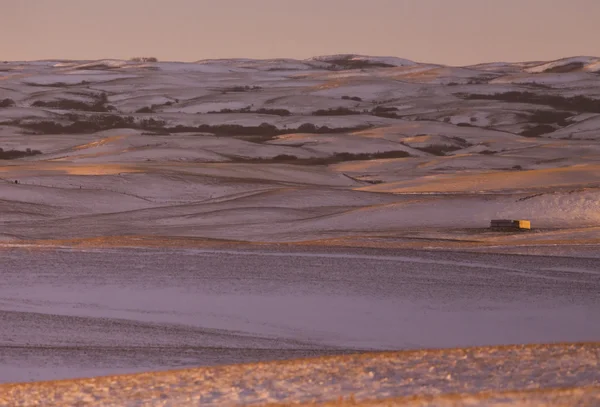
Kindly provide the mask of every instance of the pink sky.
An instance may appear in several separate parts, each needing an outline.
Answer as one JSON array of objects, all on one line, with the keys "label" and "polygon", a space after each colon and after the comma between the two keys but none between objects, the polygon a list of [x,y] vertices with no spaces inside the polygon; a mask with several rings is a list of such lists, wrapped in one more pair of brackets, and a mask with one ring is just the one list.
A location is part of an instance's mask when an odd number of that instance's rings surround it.
[{"label": "pink sky", "polygon": [[265,58],[285,57],[302,58],[326,54],[351,53],[398,56],[418,61],[443,63],[457,65],[491,61],[547,60],[576,55],[600,55],[600,0],[288,0],[0,0],[0,60],[129,58],[136,56],[154,56],[162,60],[194,61],[199,59],[236,57]]}]

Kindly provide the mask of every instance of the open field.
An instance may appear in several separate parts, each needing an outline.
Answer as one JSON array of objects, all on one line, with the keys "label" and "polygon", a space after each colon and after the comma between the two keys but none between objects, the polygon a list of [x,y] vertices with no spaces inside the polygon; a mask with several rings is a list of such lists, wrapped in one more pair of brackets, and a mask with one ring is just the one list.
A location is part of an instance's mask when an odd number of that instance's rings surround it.
[{"label": "open field", "polygon": [[[0,382],[46,380],[191,367],[373,351],[463,347],[528,343],[595,341],[600,335],[600,274],[596,259],[430,251],[283,247],[195,249],[160,248],[146,249],[29,247],[1,249],[0,321],[3,327],[0,333]],[[569,382],[548,382],[546,387],[598,384],[596,376],[571,376],[592,362],[597,372],[597,355],[593,358],[569,359],[574,366],[564,371]],[[503,360],[482,358],[481,363],[521,365],[522,353]],[[477,376],[458,384],[479,392]],[[509,380],[504,371],[489,371],[490,380]],[[573,357],[570,346],[557,344],[555,351]],[[505,384],[493,389],[516,390],[521,387]],[[535,383],[548,378],[530,373]],[[371,388],[373,397],[390,397]],[[426,381],[409,392],[426,389]],[[387,386],[394,387],[395,379],[389,375]],[[340,381],[347,376],[340,370]],[[599,351],[593,346],[591,356]]]},{"label": "open field", "polygon": [[[509,246],[513,243],[598,245],[600,237],[600,143],[600,89],[598,58],[574,58],[546,63],[492,64],[464,67],[446,67],[403,60],[354,56],[332,56],[304,60],[216,60],[187,63],[114,61],[78,61],[6,62],[1,72],[0,147],[8,158],[13,150],[23,152],[24,157],[0,162],[0,239],[6,242],[127,236],[186,237],[253,242],[293,242],[370,237],[418,242],[479,242],[486,246]],[[491,218],[524,218],[532,220],[533,233],[512,236],[484,233]]]},{"label": "open field", "polygon": [[[31,247],[1,249],[0,342],[0,382],[60,379],[248,362],[262,363],[170,372],[24,385],[0,385],[0,402],[11,406],[53,403],[59,405],[115,403],[121,405],[192,405],[200,401],[214,405],[328,401],[353,397],[356,401],[413,396],[421,398],[393,400],[399,405],[447,405],[458,398],[426,398],[458,392],[476,401],[500,396],[499,400],[586,400],[597,401],[599,375],[597,344],[572,344],[600,337],[600,274],[595,259],[400,250],[286,248],[267,246],[257,249],[119,249]],[[354,355],[268,364],[264,361],[349,353]],[[472,346],[548,342],[554,345],[479,348],[467,349]],[[412,350],[411,352],[355,355],[369,350]],[[460,348],[426,352],[422,348]],[[495,392],[517,392],[506,396]],[[535,389],[543,392],[519,393]]]},{"label": "open field", "polygon": [[[239,382],[240,391],[203,390],[206,383],[172,387],[183,393],[169,393],[162,404],[202,400],[213,402],[328,402],[354,394],[364,404],[383,397],[399,405],[453,405],[455,397],[475,397],[471,404],[496,405],[521,397],[526,405],[541,405],[549,397],[568,406],[573,397],[592,406],[598,400],[597,345],[564,344],[545,347],[487,348],[479,358],[469,346],[599,341],[600,319],[600,57],[575,57],[556,61],[488,64],[458,67],[419,63],[398,58],[335,55],[302,60],[212,60],[193,63],[126,61],[122,60],[0,62],[0,382],[33,381],[330,355],[331,359],[211,368],[185,373],[150,373],[115,380],[152,386],[184,376],[211,375],[216,371],[272,370],[274,365],[320,372],[323,364],[354,365],[328,393],[320,382],[270,381],[269,393],[248,393],[252,386]],[[457,359],[436,380],[404,368],[413,353],[353,356],[347,353],[457,347],[440,353],[442,359],[463,352],[470,368]],[[488,229],[491,219],[530,219],[531,231],[498,232]],[[50,385],[68,396],[99,385],[113,386],[113,378]],[[28,395],[48,396],[44,385],[0,387],[15,400]],[[357,373],[374,360],[387,374],[364,377]],[[423,370],[440,362],[430,351],[423,351]],[[119,393],[127,397],[141,394],[135,384]],[[302,389],[308,396],[321,387],[323,397],[296,397]],[[280,390],[291,383],[298,384],[298,393]],[[471,367],[490,364],[501,367],[481,371]]]}]

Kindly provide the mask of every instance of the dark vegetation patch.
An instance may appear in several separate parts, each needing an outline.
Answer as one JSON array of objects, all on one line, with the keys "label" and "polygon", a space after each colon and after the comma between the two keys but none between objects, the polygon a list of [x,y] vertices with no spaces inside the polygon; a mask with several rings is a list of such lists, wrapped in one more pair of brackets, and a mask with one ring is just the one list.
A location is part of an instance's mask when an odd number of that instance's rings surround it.
[{"label": "dark vegetation patch", "polygon": [[539,124],[535,125],[530,125],[526,127],[523,131],[519,134],[524,137],[539,137],[545,134],[551,133],[557,130],[554,126],[547,124]]},{"label": "dark vegetation patch", "polygon": [[[172,106],[174,103],[173,101],[168,101],[163,104],[153,104],[149,106],[143,107],[141,108],[136,110],[135,113],[153,113],[157,110],[155,109],[166,106]],[[178,103],[178,100],[176,99],[175,103],[177,103]]]},{"label": "dark vegetation patch", "polygon": [[15,106],[15,101],[9,98],[5,98],[5,99],[0,100],[0,108],[4,108],[11,107]]},{"label": "dark vegetation patch", "polygon": [[82,80],[81,82],[77,83],[73,83],[71,84],[63,82],[45,83],[36,83],[28,82],[24,83],[25,85],[35,87],[58,87],[60,88],[73,87],[89,85],[91,83],[88,81]]},{"label": "dark vegetation patch", "polygon": [[361,114],[361,112],[350,109],[343,107],[337,107],[339,108],[324,109],[320,109],[313,112],[312,113],[313,116],[340,116],[353,115],[357,115]]},{"label": "dark vegetation patch", "polygon": [[454,86],[465,85],[473,85],[486,84],[490,81],[498,77],[497,75],[484,75],[478,77],[472,78],[467,81],[462,83],[453,81],[446,83],[445,85],[450,87]]},{"label": "dark vegetation patch", "polygon": [[262,87],[258,86],[231,86],[233,87],[229,87],[221,89],[222,94],[223,93],[234,92],[234,93],[245,92],[257,91],[262,90]]},{"label": "dark vegetation patch", "polygon": [[25,151],[10,149],[12,150],[5,150],[2,148],[0,148],[0,159],[6,160],[23,158],[25,157],[37,155],[42,154],[42,152],[38,150],[33,150],[28,147]]},{"label": "dark vegetation patch", "polygon": [[330,133],[344,133],[363,130],[371,127],[367,125],[351,127],[343,127],[331,128],[327,126],[317,126],[311,123],[305,123],[294,129],[280,129],[270,123],[264,123],[254,126],[245,126],[234,124],[225,124],[213,125],[203,124],[195,126],[178,125],[169,127],[164,120],[151,118],[137,119],[132,116],[124,116],[112,114],[81,115],[75,114],[69,114],[62,117],[71,123],[66,124],[47,120],[41,121],[25,121],[15,120],[7,124],[21,127],[42,134],[67,134],[90,133],[106,130],[121,128],[129,128],[162,134],[171,133],[208,133],[226,136],[259,136],[272,137],[285,134],[299,133],[325,134]]},{"label": "dark vegetation patch", "polygon": [[[446,137],[457,144],[434,144],[424,147],[415,147],[409,146],[409,147],[438,156],[443,156],[450,152],[459,150],[473,146],[467,140],[461,137],[456,136]],[[421,136],[427,136],[427,134],[417,134],[416,137]]]},{"label": "dark vegetation patch", "polygon": [[230,109],[226,108],[218,111],[211,111],[207,113],[212,114],[221,114],[242,113],[249,113],[270,115],[285,116],[290,116],[291,112],[286,109],[277,109],[261,108],[254,110],[249,106],[249,107],[238,109]]},{"label": "dark vegetation patch", "polygon": [[79,101],[75,101],[66,99],[60,99],[60,100],[44,102],[46,101],[37,101],[32,104],[33,107],[40,107],[53,109],[68,110],[80,111],[97,112],[107,112],[116,111],[115,107],[111,105],[107,105],[95,103],[91,104]]},{"label": "dark vegetation patch", "polygon": [[544,193],[539,193],[531,195],[530,195],[517,199],[516,202],[520,202],[528,200],[545,195]]},{"label": "dark vegetation patch", "polygon": [[522,86],[531,87],[529,88],[548,89],[553,89],[552,86],[545,84],[537,82],[530,82],[521,84]]},{"label": "dark vegetation patch", "polygon": [[154,113],[156,106],[157,105],[153,105],[151,106],[147,106],[136,110],[135,113]]},{"label": "dark vegetation patch", "polygon": [[391,158],[401,158],[410,157],[410,154],[405,151],[398,150],[400,151],[393,151],[370,153],[349,153],[347,152],[337,153],[328,157],[299,158],[295,156],[284,154],[276,156],[272,158],[236,158],[236,161],[250,163],[262,163],[266,164],[271,163],[280,163],[302,165],[329,165],[349,161],[354,161]]},{"label": "dark vegetation patch", "polygon": [[455,94],[455,96],[468,100],[496,100],[508,102],[546,105],[557,109],[580,112],[600,113],[600,99],[595,99],[579,95],[580,96],[567,97],[556,95],[545,95],[528,92],[510,91],[512,92],[489,94]]},{"label": "dark vegetation patch", "polygon": [[[395,113],[398,109],[394,107],[388,107],[378,106],[370,111],[366,110],[361,111],[343,107],[316,110],[309,114],[313,116],[344,116],[368,114],[380,117],[393,118],[399,118],[403,117]],[[235,114],[239,113],[275,115],[280,116],[289,116],[293,114],[288,110],[280,108],[266,108],[252,109],[249,105],[248,107],[237,109],[232,109],[226,108],[216,111],[209,111],[208,114]],[[152,113],[146,108],[136,111],[136,113]]]},{"label": "dark vegetation patch", "polygon": [[18,120],[14,120],[11,124],[17,126],[43,134],[64,134],[93,133],[99,131],[120,128],[139,128],[140,124],[136,124],[135,119],[131,116],[122,116],[111,114],[100,114],[87,116],[74,114],[68,114],[63,118],[72,123],[65,124],[48,120],[27,122],[22,122]]},{"label": "dark vegetation patch", "polygon": [[563,111],[552,111],[538,110],[533,112],[527,119],[531,122],[541,124],[556,124],[563,127],[573,123],[567,119],[572,118],[573,114],[572,113]]},{"label": "dark vegetation patch", "polygon": [[93,103],[89,103],[66,99],[61,99],[54,101],[36,101],[31,105],[34,107],[39,107],[64,110],[69,110],[93,112],[112,112],[117,110],[114,106],[107,104],[108,101],[106,93],[101,93],[95,97],[96,99]]},{"label": "dark vegetation patch", "polygon": [[501,75],[484,75],[474,78],[472,78],[466,83],[470,85],[486,84],[490,81],[497,78],[497,77]]},{"label": "dark vegetation patch", "polygon": [[327,126],[317,126],[311,123],[306,123],[301,125],[295,129],[286,128],[280,129],[275,126],[268,123],[263,123],[257,126],[247,126],[227,124],[215,125],[211,125],[203,124],[195,127],[179,125],[172,127],[165,127],[164,130],[171,133],[190,132],[211,133],[216,135],[233,136],[241,136],[245,135],[252,136],[275,136],[296,133],[324,134],[333,133],[346,133],[368,129],[371,126],[365,125],[350,127],[343,127],[331,128]]},{"label": "dark vegetation patch", "polygon": [[471,146],[471,144],[465,139],[461,137],[455,136],[451,136],[450,138],[458,143],[464,148]]},{"label": "dark vegetation patch", "polygon": [[528,137],[540,137],[546,134],[552,133],[558,129],[572,124],[572,120],[568,120],[572,117],[572,113],[563,111],[551,111],[539,110],[531,113],[527,118],[527,119],[531,124],[525,127],[520,133],[521,136]]},{"label": "dark vegetation patch", "polygon": [[545,70],[544,73],[567,73],[575,71],[580,70],[584,67],[584,63],[582,62],[571,62],[564,65],[556,66]]},{"label": "dark vegetation patch", "polygon": [[253,113],[270,115],[285,116],[290,116],[291,114],[290,110],[279,108],[272,109],[268,108],[260,108],[250,112]]},{"label": "dark vegetation patch", "polygon": [[298,69],[294,68],[277,67],[273,67],[266,70],[268,72],[275,72],[280,71],[278,72],[291,71],[298,71]]},{"label": "dark vegetation patch", "polygon": [[345,175],[347,177],[352,179],[358,182],[361,182],[374,185],[381,184],[385,183],[385,181],[377,179],[368,179],[364,178],[352,177],[346,174],[342,174]]},{"label": "dark vegetation patch", "polygon": [[79,66],[74,69],[79,70],[85,71],[88,70],[116,70],[121,68],[119,66],[115,66],[104,63],[98,63],[96,64],[88,64],[83,66]]},{"label": "dark vegetation patch", "polygon": [[395,107],[376,106],[376,107],[371,110],[370,114],[375,116],[387,118],[394,118],[394,119],[403,117],[397,114],[398,109]]}]

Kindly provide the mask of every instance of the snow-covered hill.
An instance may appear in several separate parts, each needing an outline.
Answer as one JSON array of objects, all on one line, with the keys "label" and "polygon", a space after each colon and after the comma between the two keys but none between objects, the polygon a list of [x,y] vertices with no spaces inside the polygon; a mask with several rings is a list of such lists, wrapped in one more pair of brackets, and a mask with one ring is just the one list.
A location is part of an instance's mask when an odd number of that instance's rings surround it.
[{"label": "snow-covered hill", "polygon": [[544,241],[560,241],[566,230],[582,242],[600,243],[598,194],[600,183],[600,58],[584,57],[521,63],[490,63],[461,67],[419,63],[400,58],[341,54],[305,59],[238,59],[204,60],[192,63],[133,60],[7,62],[0,64],[0,231],[3,240],[78,238],[127,235],[185,236],[252,241],[289,241],[347,238],[351,236],[391,236],[405,243],[417,236],[439,242],[466,237],[483,244],[499,237],[482,233],[492,217],[526,217],[544,232]]}]

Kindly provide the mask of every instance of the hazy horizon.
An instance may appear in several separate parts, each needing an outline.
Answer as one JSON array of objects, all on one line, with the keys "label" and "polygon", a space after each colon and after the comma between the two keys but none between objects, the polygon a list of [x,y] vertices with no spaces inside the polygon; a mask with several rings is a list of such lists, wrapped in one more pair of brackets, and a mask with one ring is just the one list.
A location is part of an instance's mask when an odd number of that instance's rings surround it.
[{"label": "hazy horizon", "polygon": [[358,54],[401,57],[421,62],[461,65],[500,61],[510,62],[550,60],[579,55],[598,55],[595,19],[600,13],[600,3],[595,0],[576,0],[549,6],[547,0],[508,0],[492,3],[475,0],[421,0],[374,0],[368,3],[360,0],[306,0],[294,3],[277,0],[222,0],[217,3],[209,0],[175,0],[168,3],[158,0],[141,0],[90,2],[74,0],[40,0],[35,2],[19,2],[0,0],[3,12],[0,16],[2,60],[67,60],[126,59],[142,56],[172,61],[194,61],[206,59],[237,58],[267,59],[272,58],[290,58],[301,59],[330,54]]}]

